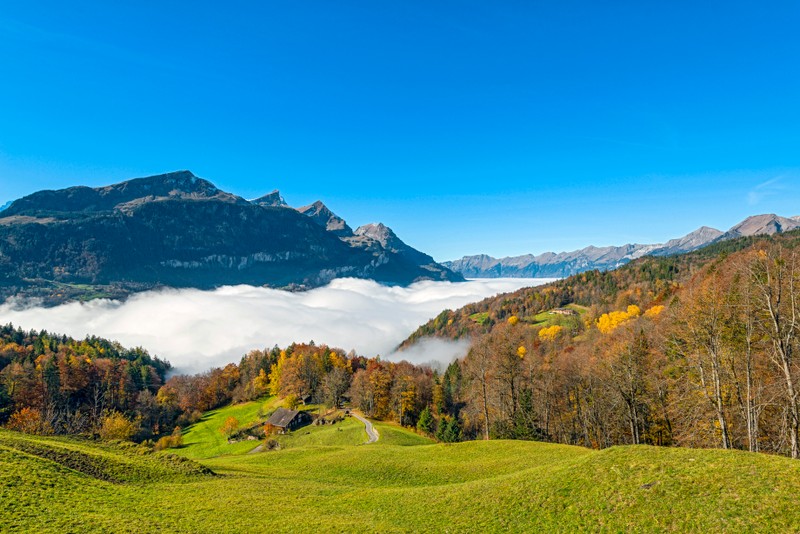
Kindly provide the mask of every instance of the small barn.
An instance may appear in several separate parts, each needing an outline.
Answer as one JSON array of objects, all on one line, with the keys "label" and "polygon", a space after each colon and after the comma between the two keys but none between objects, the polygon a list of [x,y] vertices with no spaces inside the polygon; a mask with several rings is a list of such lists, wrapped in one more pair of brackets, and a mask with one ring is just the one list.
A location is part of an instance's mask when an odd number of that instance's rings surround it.
[{"label": "small barn", "polygon": [[305,412],[283,408],[278,408],[270,417],[267,422],[270,427],[274,428],[277,432],[282,434],[295,429],[310,422],[310,416]]}]

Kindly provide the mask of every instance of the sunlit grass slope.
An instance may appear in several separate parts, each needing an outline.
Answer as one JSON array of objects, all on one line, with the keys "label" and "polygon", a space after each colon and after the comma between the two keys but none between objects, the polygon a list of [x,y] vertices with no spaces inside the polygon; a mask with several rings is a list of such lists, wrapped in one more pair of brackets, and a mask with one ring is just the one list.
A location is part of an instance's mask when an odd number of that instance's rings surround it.
[{"label": "sunlit grass slope", "polygon": [[[408,431],[379,423],[380,442],[362,446],[366,436],[353,419],[338,424],[307,428],[309,432],[287,437],[281,450],[252,454],[219,454],[200,462],[216,474],[207,474],[196,463],[162,454],[139,454],[137,448],[49,438],[32,438],[0,430],[0,524],[9,529],[58,532],[70,531],[317,532],[434,531],[466,532],[605,531],[617,532],[660,531],[784,532],[800,530],[800,511],[796,505],[800,489],[800,463],[786,458],[740,452],[640,447],[617,447],[601,451],[544,443],[503,441],[432,444]],[[80,466],[97,463],[98,471]]]},{"label": "sunlit grass slope", "polygon": [[379,441],[374,445],[379,445],[384,446],[388,445],[407,446],[426,445],[434,443],[434,441],[408,430],[393,423],[373,422],[375,428],[379,435]]},{"label": "sunlit grass slope", "polygon": [[246,427],[262,419],[261,415],[268,415],[277,408],[280,403],[274,396],[261,400],[237,404],[206,412],[200,421],[192,425],[183,434],[183,447],[173,452],[195,459],[200,459],[229,454],[237,454],[250,451],[257,446],[260,442],[244,441],[229,444],[226,436],[219,431],[228,417],[233,417],[237,419],[242,427]]},{"label": "sunlit grass slope", "polygon": [[[228,444],[226,437],[219,431],[227,417],[235,417],[242,426],[248,426],[258,421],[262,421],[281,404],[274,396],[263,400],[232,405],[208,412],[199,421],[188,428],[184,434],[184,446],[171,452],[194,459],[208,459],[216,456],[248,453],[258,446],[261,442],[245,441]],[[363,424],[352,417],[336,424],[319,426],[308,425],[286,435],[277,435],[273,437],[279,442],[282,449],[327,446],[352,446],[364,444],[368,438]],[[434,443],[433,441],[392,423],[374,423],[381,437],[378,444],[408,446]],[[306,408],[316,413],[317,405]]]}]

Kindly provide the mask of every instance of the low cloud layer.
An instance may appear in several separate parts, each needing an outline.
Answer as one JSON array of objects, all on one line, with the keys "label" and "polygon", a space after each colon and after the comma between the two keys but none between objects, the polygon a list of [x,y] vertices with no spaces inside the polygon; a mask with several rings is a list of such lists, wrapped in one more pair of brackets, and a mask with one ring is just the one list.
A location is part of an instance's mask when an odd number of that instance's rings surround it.
[{"label": "low cloud layer", "polygon": [[442,372],[446,369],[447,365],[453,361],[466,355],[470,347],[470,341],[467,339],[460,339],[455,341],[432,337],[420,339],[413,345],[402,351],[394,352],[387,355],[386,359],[393,361],[405,360],[416,365],[427,365]]},{"label": "low cloud layer", "polygon": [[238,361],[248,350],[313,340],[368,356],[383,355],[393,359],[406,359],[415,363],[441,362],[445,364],[467,352],[466,344],[428,341],[396,355],[392,350],[420,325],[447,308],[454,309],[492,295],[546,282],[542,279],[481,279],[464,283],[422,282],[406,287],[387,287],[368,280],[338,279],[324,287],[305,292],[296,293],[251,286],[226,286],[213,291],[187,290],[164,290],[137,294],[124,301],[97,300],[86,303],[71,303],[52,308],[17,309],[11,304],[0,305],[0,322],[13,324],[26,329],[44,329],[78,338],[95,335],[116,340],[126,346],[142,346],[152,353],[166,359],[180,372],[199,372],[215,366]]}]

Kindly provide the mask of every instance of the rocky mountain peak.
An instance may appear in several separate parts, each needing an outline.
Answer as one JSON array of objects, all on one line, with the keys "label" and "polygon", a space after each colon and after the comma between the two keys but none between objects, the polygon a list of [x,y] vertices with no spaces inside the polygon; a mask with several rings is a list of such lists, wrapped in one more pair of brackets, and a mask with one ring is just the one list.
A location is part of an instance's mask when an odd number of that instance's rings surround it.
[{"label": "rocky mountain peak", "polygon": [[355,231],[356,235],[369,237],[381,243],[384,247],[391,246],[392,242],[399,239],[393,231],[388,227],[381,223],[371,223],[358,227]]},{"label": "rocky mountain peak", "polygon": [[296,210],[310,218],[316,223],[335,235],[339,237],[347,237],[353,235],[353,231],[347,224],[344,219],[340,218],[328,208],[325,204],[318,200],[310,205],[299,208]]},{"label": "rocky mountain peak", "polygon": [[37,192],[15,201],[3,212],[3,216],[66,212],[95,212],[128,209],[151,201],[180,199],[193,200],[206,200],[211,199],[240,204],[247,202],[239,197],[220,190],[212,183],[196,176],[188,170],[174,172],[129,180],[106,186],[94,188],[83,186],[79,186],[58,190],[46,190]]},{"label": "rocky mountain peak", "polygon": [[381,223],[371,223],[358,227],[354,235],[378,242],[383,249],[400,255],[417,265],[434,265],[435,263],[432,257],[419,251],[408,245],[397,236],[392,229]]},{"label": "rocky mountain peak", "polygon": [[770,235],[793,230],[800,227],[800,219],[782,217],[775,214],[763,214],[749,217],[733,227],[729,231],[725,233],[723,237],[727,239],[744,236],[749,236],[765,234]]},{"label": "rocky mountain peak", "polygon": [[703,226],[682,237],[670,240],[662,246],[659,246],[649,253],[657,255],[665,255],[688,252],[706,245],[719,238],[723,235],[722,231],[707,226]]},{"label": "rocky mountain peak", "polygon": [[288,205],[277,189],[271,192],[251,201],[254,204],[263,206],[282,207],[288,207]]},{"label": "rocky mountain peak", "polygon": [[707,226],[703,226],[679,239],[682,242],[686,244],[692,244],[701,245],[706,244],[723,235],[723,231]]}]

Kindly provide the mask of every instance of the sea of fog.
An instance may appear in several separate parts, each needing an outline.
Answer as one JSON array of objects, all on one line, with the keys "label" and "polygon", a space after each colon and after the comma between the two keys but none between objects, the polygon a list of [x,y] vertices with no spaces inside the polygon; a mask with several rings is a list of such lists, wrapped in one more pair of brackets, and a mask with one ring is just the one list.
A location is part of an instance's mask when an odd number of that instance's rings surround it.
[{"label": "sea of fog", "polygon": [[84,303],[71,303],[51,308],[35,307],[21,308],[13,302],[0,305],[0,324],[12,323],[25,329],[42,329],[79,338],[95,335],[119,341],[125,346],[142,346],[152,354],[168,359],[179,372],[198,372],[239,360],[249,350],[309,341],[355,351],[366,356],[380,355],[393,360],[403,359],[416,363],[440,362],[445,364],[466,353],[467,342],[425,341],[399,354],[392,353],[393,349],[419,326],[445,309],[454,309],[496,294],[545,283],[551,279],[475,279],[462,283],[438,282],[420,282],[407,287],[388,287],[366,279],[336,279],[326,286],[304,292],[290,292],[246,285],[221,287],[215,290],[171,289],[139,293],[123,301],[99,299]]}]

